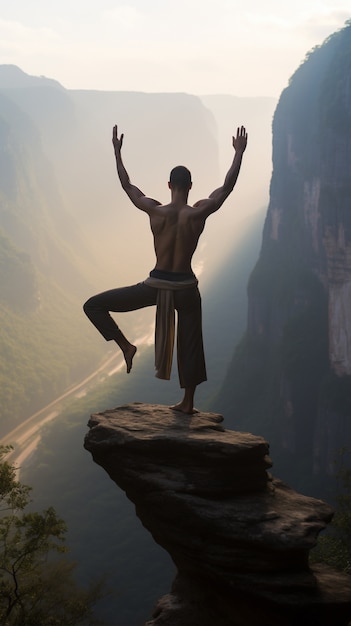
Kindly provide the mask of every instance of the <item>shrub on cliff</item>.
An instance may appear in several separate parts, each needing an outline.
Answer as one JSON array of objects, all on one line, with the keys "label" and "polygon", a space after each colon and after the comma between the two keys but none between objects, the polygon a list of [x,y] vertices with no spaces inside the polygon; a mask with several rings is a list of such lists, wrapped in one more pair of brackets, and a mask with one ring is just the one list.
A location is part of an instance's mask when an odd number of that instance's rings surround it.
[{"label": "shrub on cliff", "polygon": [[54,558],[53,554],[65,552],[64,539],[66,528],[64,521],[58,517],[54,509],[50,507],[41,513],[24,511],[29,502],[29,495],[31,488],[17,481],[15,467],[3,459],[11,448],[0,445],[0,626],[66,626],[84,624],[102,624],[93,616],[93,607],[97,600],[102,597],[102,582],[93,585],[87,590],[77,587],[73,577],[74,564],[62,559]]}]

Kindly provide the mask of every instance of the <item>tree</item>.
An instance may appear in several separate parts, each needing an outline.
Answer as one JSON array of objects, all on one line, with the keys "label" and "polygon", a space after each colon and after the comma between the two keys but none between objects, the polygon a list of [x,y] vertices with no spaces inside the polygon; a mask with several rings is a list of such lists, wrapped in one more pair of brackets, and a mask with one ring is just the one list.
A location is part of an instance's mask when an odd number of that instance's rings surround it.
[{"label": "tree", "polygon": [[16,468],[4,459],[12,447],[0,445],[0,626],[65,626],[101,624],[94,616],[93,607],[97,600],[103,597],[102,581],[93,584],[87,589],[79,588],[73,579],[74,564],[56,556],[67,551],[64,542],[66,527],[65,522],[57,516],[56,512],[52,506],[41,513],[35,512],[23,512],[30,500],[29,496],[31,488],[16,481]]}]

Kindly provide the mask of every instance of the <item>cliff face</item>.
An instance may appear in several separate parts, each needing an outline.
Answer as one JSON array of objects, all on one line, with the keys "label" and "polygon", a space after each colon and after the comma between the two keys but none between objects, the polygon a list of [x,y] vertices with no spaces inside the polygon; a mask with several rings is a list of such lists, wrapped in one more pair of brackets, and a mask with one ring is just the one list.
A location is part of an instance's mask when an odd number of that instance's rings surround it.
[{"label": "cliff face", "polygon": [[85,447],[135,504],[137,515],[156,541],[168,551],[177,567],[178,573],[170,594],[160,600],[148,625],[191,626],[244,626],[291,626],[299,623],[329,626],[347,624],[351,616],[351,579],[325,567],[308,568],[308,555],[319,533],[332,518],[332,510],[324,502],[300,495],[266,472],[271,465],[267,441],[251,434],[224,430],[221,415],[210,413],[200,413],[192,417],[182,415],[163,406],[136,403],[93,415],[89,421],[90,431],[85,438]]},{"label": "cliff face", "polygon": [[351,24],[313,51],[292,78],[288,87],[282,94],[274,116],[273,129],[273,171],[270,190],[270,201],[265,223],[260,257],[250,279],[247,334],[237,352],[221,396],[227,399],[223,402],[219,397],[219,407],[223,412],[230,404],[238,406],[236,424],[263,433],[293,457],[302,452],[310,472],[330,471],[335,451],[351,438],[351,129]]},{"label": "cliff face", "polygon": [[302,256],[300,263],[304,263],[318,278],[326,290],[328,301],[329,355],[331,368],[339,375],[351,375],[351,317],[349,313],[351,301],[351,84],[351,25],[329,39],[322,48],[316,49],[292,78],[290,86],[282,95],[275,115],[273,129],[273,172],[270,200],[264,234],[263,249],[268,248],[274,242],[281,243],[289,248],[289,254],[297,253]]}]

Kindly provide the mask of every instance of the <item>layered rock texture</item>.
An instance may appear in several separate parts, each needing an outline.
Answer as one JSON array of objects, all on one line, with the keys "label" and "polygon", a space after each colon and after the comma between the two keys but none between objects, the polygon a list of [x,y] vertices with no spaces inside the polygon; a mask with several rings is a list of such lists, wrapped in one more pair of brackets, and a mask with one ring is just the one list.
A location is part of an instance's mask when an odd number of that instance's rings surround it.
[{"label": "layered rock texture", "polygon": [[85,447],[135,505],[137,515],[159,545],[168,551],[178,569],[178,574],[169,594],[159,601],[147,626],[289,626],[305,624],[316,626],[343,626],[351,620],[351,578],[321,566],[310,568],[308,562],[309,550],[315,545],[318,534],[331,521],[332,509],[322,501],[300,495],[267,472],[271,465],[268,443],[261,437],[224,429],[221,415],[214,413],[199,413],[193,416],[187,416],[163,406],[134,403],[91,416]]},{"label": "layered rock texture", "polygon": [[303,460],[305,473],[312,474],[332,473],[334,456],[339,448],[351,439],[351,22],[311,52],[292,78],[281,96],[273,119],[273,170],[268,211],[264,227],[260,257],[252,273],[248,288],[249,299],[247,333],[235,356],[225,384],[216,403],[216,408],[227,415],[229,407],[236,407],[235,424],[252,432],[262,432],[289,457],[289,466],[294,467],[296,459]]}]

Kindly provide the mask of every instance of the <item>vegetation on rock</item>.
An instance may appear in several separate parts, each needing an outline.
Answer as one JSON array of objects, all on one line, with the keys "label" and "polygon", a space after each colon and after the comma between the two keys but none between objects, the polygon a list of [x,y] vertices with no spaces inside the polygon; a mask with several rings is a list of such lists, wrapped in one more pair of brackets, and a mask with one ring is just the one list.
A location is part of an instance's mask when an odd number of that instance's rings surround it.
[{"label": "vegetation on rock", "polygon": [[54,556],[56,552],[62,555],[66,550],[64,542],[66,529],[65,522],[58,517],[54,508],[50,507],[41,513],[35,512],[26,512],[31,488],[16,480],[16,468],[5,460],[9,447],[0,446],[0,626],[73,626],[81,624],[102,624],[94,617],[93,608],[98,599],[102,597],[102,582],[92,584],[88,590],[77,586],[73,574],[75,564]]}]

